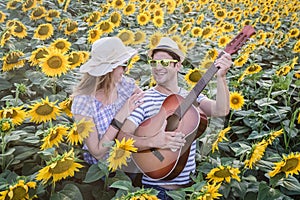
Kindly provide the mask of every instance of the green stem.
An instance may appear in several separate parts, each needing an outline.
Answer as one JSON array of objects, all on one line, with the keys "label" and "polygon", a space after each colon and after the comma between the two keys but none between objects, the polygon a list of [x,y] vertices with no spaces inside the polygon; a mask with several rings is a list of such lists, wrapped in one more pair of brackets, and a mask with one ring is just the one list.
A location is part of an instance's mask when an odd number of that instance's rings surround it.
[{"label": "green stem", "polygon": [[19,94],[19,90],[17,88],[16,92],[15,101],[14,102],[14,106],[17,106],[18,104]]}]

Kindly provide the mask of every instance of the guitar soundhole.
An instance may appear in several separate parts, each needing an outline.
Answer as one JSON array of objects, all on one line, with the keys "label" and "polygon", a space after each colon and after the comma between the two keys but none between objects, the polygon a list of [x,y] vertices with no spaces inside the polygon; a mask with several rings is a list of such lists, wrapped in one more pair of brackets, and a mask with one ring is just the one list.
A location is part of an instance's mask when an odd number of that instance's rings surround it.
[{"label": "guitar soundhole", "polygon": [[173,114],[174,115],[170,115],[167,119],[167,122],[166,129],[164,130],[169,131],[173,131],[177,129],[178,127],[179,122],[179,118],[178,116]]}]

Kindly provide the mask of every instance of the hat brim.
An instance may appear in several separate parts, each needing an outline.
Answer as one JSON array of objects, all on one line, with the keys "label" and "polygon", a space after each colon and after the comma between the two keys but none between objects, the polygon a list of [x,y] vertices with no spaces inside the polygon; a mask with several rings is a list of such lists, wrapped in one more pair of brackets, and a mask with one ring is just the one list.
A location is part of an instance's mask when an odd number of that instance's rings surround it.
[{"label": "hat brim", "polygon": [[114,71],[112,70],[119,66],[120,66],[127,61],[137,54],[137,50],[134,49],[130,47],[126,47],[126,53],[122,55],[117,59],[118,61],[113,63],[107,62],[100,62],[91,58],[85,63],[82,65],[81,66],[79,71],[83,73],[87,73],[93,76],[102,76],[108,73]]},{"label": "hat brim", "polygon": [[174,53],[180,57],[180,62],[183,62],[185,58],[185,56],[181,50],[180,52],[180,50],[168,47],[158,47],[160,46],[157,47],[152,49],[148,51],[148,56],[152,58],[153,52],[155,50],[162,50],[169,51]]}]

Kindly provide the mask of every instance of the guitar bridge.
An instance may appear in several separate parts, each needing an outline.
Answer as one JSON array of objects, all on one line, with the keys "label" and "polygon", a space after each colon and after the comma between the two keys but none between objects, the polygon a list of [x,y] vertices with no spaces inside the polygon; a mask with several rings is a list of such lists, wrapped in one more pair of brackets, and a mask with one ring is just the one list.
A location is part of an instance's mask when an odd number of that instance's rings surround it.
[{"label": "guitar bridge", "polygon": [[155,149],[154,148],[150,149],[151,151],[154,155],[155,156],[162,162],[164,159],[163,155],[158,151]]}]

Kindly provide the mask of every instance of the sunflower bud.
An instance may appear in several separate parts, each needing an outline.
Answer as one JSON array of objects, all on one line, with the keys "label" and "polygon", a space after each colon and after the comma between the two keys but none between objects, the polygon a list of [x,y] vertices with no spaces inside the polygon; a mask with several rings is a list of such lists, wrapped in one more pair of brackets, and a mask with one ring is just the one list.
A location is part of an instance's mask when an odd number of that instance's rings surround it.
[{"label": "sunflower bud", "polygon": [[4,118],[0,120],[0,132],[5,134],[10,132],[13,128],[13,126],[12,119],[8,118]]}]

